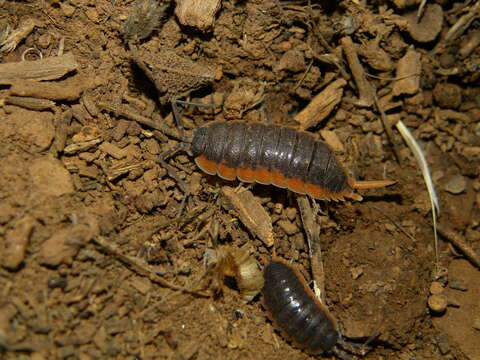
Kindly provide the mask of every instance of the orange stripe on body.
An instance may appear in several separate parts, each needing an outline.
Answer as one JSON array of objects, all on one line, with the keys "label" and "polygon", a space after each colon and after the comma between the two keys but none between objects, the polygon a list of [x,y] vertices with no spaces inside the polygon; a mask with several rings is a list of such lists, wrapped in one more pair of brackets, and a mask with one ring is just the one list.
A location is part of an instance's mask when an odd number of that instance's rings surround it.
[{"label": "orange stripe on body", "polygon": [[267,185],[271,184],[271,173],[268,169],[264,168],[258,168],[254,170],[255,177],[255,181],[261,184]]},{"label": "orange stripe on body", "polygon": [[286,181],[288,189],[292,191],[300,194],[304,194],[306,193],[305,186],[306,185],[305,182],[300,179],[295,178],[291,178]]},{"label": "orange stripe on body", "polygon": [[226,180],[235,180],[236,178],[236,170],[223,164],[219,164],[218,167],[218,175],[222,178]]},{"label": "orange stripe on body", "polygon": [[204,155],[201,155],[194,159],[197,165],[200,169],[208,174],[212,175],[216,175],[218,170],[218,164],[213,161],[206,159]]},{"label": "orange stripe on body", "polygon": [[272,170],[271,173],[271,183],[276,186],[281,188],[285,188],[287,185],[287,180],[284,174],[276,170]]},{"label": "orange stripe on body", "polygon": [[249,168],[244,168],[240,167],[236,169],[237,178],[238,177],[240,181],[250,183],[255,181],[255,174],[253,169]]}]

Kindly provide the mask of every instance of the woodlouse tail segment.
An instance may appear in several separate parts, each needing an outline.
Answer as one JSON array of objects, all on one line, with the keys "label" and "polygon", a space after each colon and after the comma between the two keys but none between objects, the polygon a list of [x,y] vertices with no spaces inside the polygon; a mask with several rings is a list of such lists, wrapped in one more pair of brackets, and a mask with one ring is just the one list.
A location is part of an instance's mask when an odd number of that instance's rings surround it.
[{"label": "woodlouse tail segment", "polygon": [[396,181],[388,180],[381,180],[361,181],[355,180],[351,178],[350,177],[347,181],[352,188],[358,190],[371,189],[384,187],[392,185],[396,183]]}]

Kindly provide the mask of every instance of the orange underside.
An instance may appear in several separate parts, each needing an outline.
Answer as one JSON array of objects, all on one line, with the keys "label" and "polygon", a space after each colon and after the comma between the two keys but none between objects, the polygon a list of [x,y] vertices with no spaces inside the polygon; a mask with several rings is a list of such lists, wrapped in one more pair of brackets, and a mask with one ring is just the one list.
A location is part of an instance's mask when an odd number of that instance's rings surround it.
[{"label": "orange underside", "polygon": [[227,166],[223,164],[218,164],[213,161],[206,159],[204,155],[200,155],[194,160],[201,170],[211,175],[218,175],[224,179],[229,180],[233,180],[238,177],[240,181],[249,183],[256,182],[263,184],[272,184],[278,187],[287,188],[292,191],[301,194],[307,194],[315,199],[328,200],[343,201],[345,197],[351,198],[355,200],[361,200],[361,196],[355,193],[350,189],[338,193],[330,191],[319,186],[308,183],[296,178],[286,178],[285,175],[275,170],[271,171],[265,168],[252,169],[240,167],[236,169]]},{"label": "orange underside", "polygon": [[282,188],[288,187],[287,186],[287,180],[284,174],[281,173],[276,170],[272,170],[271,173],[271,183],[276,186]]},{"label": "orange underside", "polygon": [[212,175],[216,175],[218,170],[218,164],[205,158],[205,155],[201,155],[194,159],[197,165],[200,169],[208,174]]},{"label": "orange underside", "polygon": [[250,183],[255,181],[255,177],[254,170],[249,168],[244,168],[240,167],[236,169],[237,177],[238,177],[240,181]]},{"label": "orange underside", "polygon": [[232,168],[222,164],[219,164],[218,167],[218,175],[222,178],[226,180],[235,180],[236,178],[236,173],[235,169]]}]

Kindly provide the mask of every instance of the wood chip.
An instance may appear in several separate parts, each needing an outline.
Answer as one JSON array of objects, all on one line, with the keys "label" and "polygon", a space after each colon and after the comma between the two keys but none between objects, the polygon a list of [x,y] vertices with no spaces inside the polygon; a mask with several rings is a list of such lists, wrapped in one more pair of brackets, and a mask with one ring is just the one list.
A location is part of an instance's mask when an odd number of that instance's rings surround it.
[{"label": "wood chip", "polygon": [[215,16],[221,6],[221,0],[204,0],[200,1],[194,0],[178,0],[175,13],[179,21],[182,25],[193,27],[203,31],[207,30],[213,27]]},{"label": "wood chip", "polygon": [[64,55],[56,57],[51,57],[39,60],[0,64],[0,85],[8,85],[21,80],[28,80],[37,81],[58,79],[70,72],[77,69],[78,65],[72,53],[68,53]]},{"label": "wood chip", "polygon": [[345,149],[343,144],[337,135],[334,131],[326,130],[321,130],[320,133],[322,137],[329,146],[336,152],[345,152]]},{"label": "wood chip", "polygon": [[55,100],[64,100],[71,101],[78,100],[84,90],[95,87],[95,79],[87,76],[76,76],[59,82],[39,82],[28,80],[21,80],[13,82],[10,91],[10,95],[27,96],[44,99]]},{"label": "wood chip", "polygon": [[330,114],[337,104],[341,101],[343,94],[343,88],[346,84],[345,79],[338,79],[332,83],[321,92],[315,96],[309,104],[299,113],[295,116],[295,120],[300,123],[300,128],[303,130],[313,127],[317,125]]},{"label": "wood chip", "polygon": [[5,103],[11,105],[22,107],[26,109],[37,111],[49,110],[54,108],[55,104],[53,101],[31,97],[6,96]]},{"label": "wood chip", "polygon": [[16,223],[14,229],[7,231],[5,240],[6,246],[3,256],[2,265],[7,268],[13,270],[17,269],[19,265],[23,262],[30,237],[36,225],[35,219],[27,215]]},{"label": "wood chip", "polygon": [[407,52],[402,59],[399,60],[396,71],[396,77],[399,79],[393,84],[393,88],[392,92],[394,96],[405,95],[412,95],[417,93],[420,88],[421,60],[420,54],[415,51],[413,47],[410,47]]},{"label": "wood chip", "polygon": [[266,211],[250,191],[246,190],[237,192],[231,187],[224,186],[221,192],[225,201],[223,205],[227,210],[234,209],[237,213],[241,222],[247,227],[252,234],[256,236],[268,246],[272,246],[274,241],[273,234],[273,229],[271,219]]},{"label": "wood chip", "polygon": [[126,152],[115,145],[109,142],[103,142],[99,147],[100,150],[108,154],[116,159],[121,159],[125,157],[126,157]]}]

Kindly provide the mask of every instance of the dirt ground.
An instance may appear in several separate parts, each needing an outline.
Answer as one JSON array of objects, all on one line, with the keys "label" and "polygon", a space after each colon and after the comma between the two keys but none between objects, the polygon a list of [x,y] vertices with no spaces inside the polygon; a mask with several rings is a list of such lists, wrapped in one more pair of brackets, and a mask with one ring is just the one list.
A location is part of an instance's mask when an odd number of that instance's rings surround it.
[{"label": "dirt ground", "polygon": [[[60,0],[7,1],[0,1],[0,357],[4,359],[314,359],[284,339],[265,314],[259,294],[246,302],[243,278],[218,266],[224,253],[240,251],[251,256],[249,263],[261,270],[274,251],[299,269],[311,286],[315,279],[347,342],[361,344],[378,332],[363,359],[480,359],[480,274],[477,261],[480,250],[480,6],[478,1],[429,0],[418,23],[419,1],[291,1],[232,0],[192,2]],[[197,128],[215,120],[248,120],[283,124],[315,133],[332,147],[349,175],[360,180],[396,180],[394,186],[362,191],[363,201],[317,202],[316,221],[320,229],[319,241],[310,257],[298,195],[272,186],[239,184],[202,173],[188,153],[178,152],[162,162],[159,155],[177,145]],[[430,198],[418,163],[396,127],[401,119],[418,141],[429,164],[440,205],[438,255],[436,262]],[[185,135],[174,121],[171,101],[179,99],[216,107],[179,106]],[[179,218],[184,186],[191,190]]]}]

